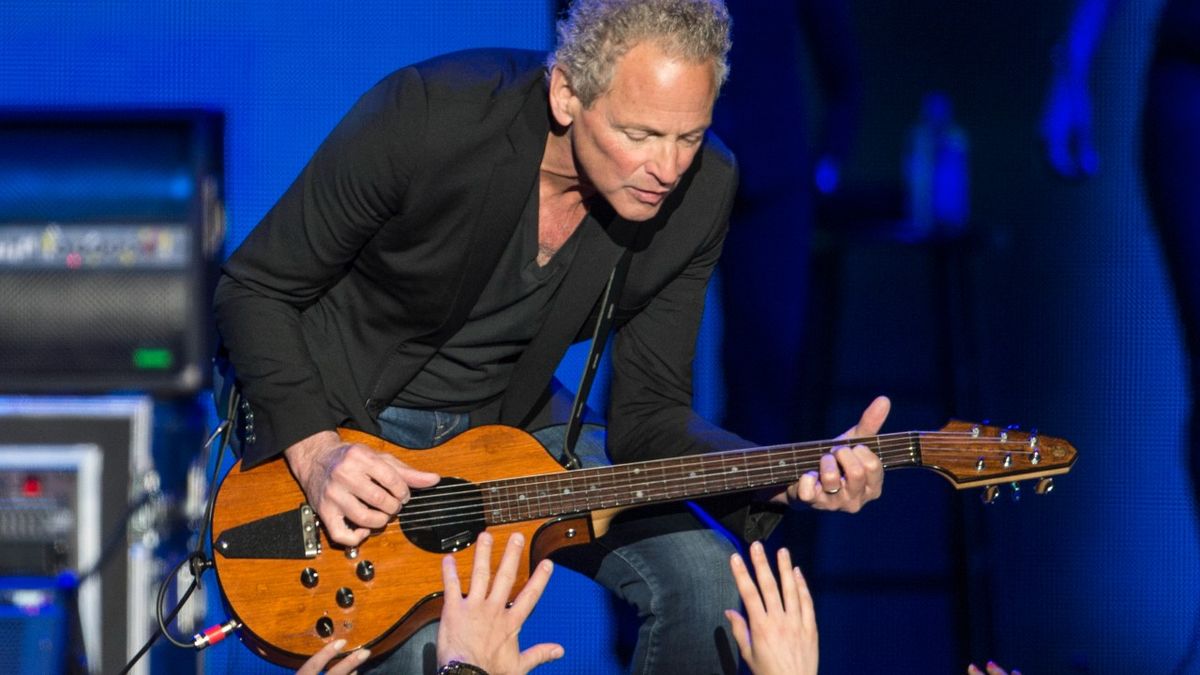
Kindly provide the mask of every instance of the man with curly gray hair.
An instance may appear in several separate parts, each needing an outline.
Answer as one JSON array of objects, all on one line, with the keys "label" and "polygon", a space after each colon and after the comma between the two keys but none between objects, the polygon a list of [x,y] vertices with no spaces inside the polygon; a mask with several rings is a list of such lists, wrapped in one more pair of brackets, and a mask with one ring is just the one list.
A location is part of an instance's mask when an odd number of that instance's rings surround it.
[{"label": "man with curly gray hair", "polygon": [[[578,0],[560,27],[561,45],[552,58],[531,51],[485,49],[446,55],[396,71],[365,94],[324,142],[300,176],[224,266],[215,302],[218,325],[245,400],[244,468],[282,456],[332,544],[372,555],[373,533],[385,528],[418,489],[431,487],[443,477],[339,435],[341,426],[372,433],[406,448],[432,448],[475,426],[500,423],[528,430],[553,456],[565,460],[566,423],[578,408],[552,373],[568,346],[593,334],[599,301],[614,270],[624,270],[624,287],[611,310],[612,370],[606,425],[587,410],[575,452],[584,467],[706,453],[751,445],[700,418],[693,412],[691,366],[707,283],[719,256],[737,183],[734,158],[708,130],[725,69],[731,24],[720,0]],[[858,445],[823,457],[820,465],[786,486],[733,496],[721,476],[683,475],[654,499],[637,494],[631,501],[668,503],[627,510],[592,544],[559,549],[554,558],[587,574],[633,605],[641,622],[632,670],[639,673],[736,673],[736,651],[723,614],[740,600],[726,569],[733,548],[713,519],[746,542],[765,537],[788,504],[855,512],[882,491],[882,465],[868,449]],[[428,625],[375,667],[380,672],[417,673],[436,670],[436,624]],[[886,398],[870,405],[853,433],[874,435],[888,413]],[[435,534],[447,551],[462,547],[464,532]],[[702,493],[717,494],[690,506],[669,500]],[[313,631],[309,617],[298,617],[297,634]]]},{"label": "man with curly gray hair", "polygon": [[574,91],[584,105],[589,106],[609,87],[615,62],[633,46],[643,41],[652,41],[673,57],[712,64],[717,90],[723,84],[728,73],[727,56],[731,46],[729,14],[722,2],[707,0],[652,0],[634,3],[608,0],[576,2],[569,15],[557,23],[558,45],[547,61],[549,71],[559,64],[569,74]]}]

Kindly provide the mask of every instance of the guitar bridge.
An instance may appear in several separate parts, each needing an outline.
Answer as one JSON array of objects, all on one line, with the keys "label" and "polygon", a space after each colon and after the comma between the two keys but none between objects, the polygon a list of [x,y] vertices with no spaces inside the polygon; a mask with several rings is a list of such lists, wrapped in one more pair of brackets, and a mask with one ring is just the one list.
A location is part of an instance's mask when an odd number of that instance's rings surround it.
[{"label": "guitar bridge", "polygon": [[227,558],[302,559],[314,558],[320,551],[319,526],[314,510],[307,504],[303,504],[296,509],[272,515],[234,527],[221,533],[215,541],[214,550]]}]

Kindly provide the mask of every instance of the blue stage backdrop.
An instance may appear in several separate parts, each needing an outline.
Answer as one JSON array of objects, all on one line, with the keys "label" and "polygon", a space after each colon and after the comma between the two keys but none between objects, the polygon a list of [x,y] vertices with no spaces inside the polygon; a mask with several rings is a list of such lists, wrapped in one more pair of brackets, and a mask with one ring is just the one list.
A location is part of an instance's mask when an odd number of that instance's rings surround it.
[{"label": "blue stage backdrop", "polygon": [[[1054,45],[1075,2],[968,3],[945,0],[874,0],[850,3],[863,47],[864,117],[856,155],[843,179],[868,184],[897,179],[907,132],[925,92],[946,91],[970,140],[972,242],[966,253],[965,298],[972,357],[952,364],[955,379],[974,383],[952,414],[1033,424],[1077,443],[1081,461],[1051,496],[983,508],[972,493],[958,499],[939,478],[923,474],[889,473],[884,498],[855,516],[825,516],[787,542],[807,556],[821,629],[823,673],[963,672],[967,661],[992,658],[1030,673],[1200,672],[1196,651],[1200,592],[1196,516],[1185,474],[1186,358],[1180,347],[1180,329],[1137,173],[1136,125],[1153,22],[1160,0],[1127,3],[1102,43],[1095,80],[1102,174],[1089,182],[1054,181],[1041,159],[1035,131]],[[362,91],[399,66],[450,50],[484,45],[548,48],[552,35],[551,0],[363,0],[357,3],[205,0],[0,0],[0,107],[211,108],[226,113],[227,251],[233,249],[292,181],[312,151]],[[837,339],[819,358],[834,364],[828,419],[818,420],[829,436],[850,425],[872,393],[892,393],[896,406],[888,431],[937,425],[945,413],[921,398],[936,377],[924,361],[935,348],[925,279],[930,273],[928,250],[861,246],[849,251],[844,276]],[[538,673],[617,673],[614,628],[601,590],[560,568],[522,639],[565,643],[567,657]],[[275,672],[230,640],[206,654],[207,672]],[[703,412],[717,417],[721,402],[712,369],[704,369],[698,399]],[[696,364],[712,363],[716,331],[709,327]],[[214,622],[222,613],[209,583],[209,617]]]}]

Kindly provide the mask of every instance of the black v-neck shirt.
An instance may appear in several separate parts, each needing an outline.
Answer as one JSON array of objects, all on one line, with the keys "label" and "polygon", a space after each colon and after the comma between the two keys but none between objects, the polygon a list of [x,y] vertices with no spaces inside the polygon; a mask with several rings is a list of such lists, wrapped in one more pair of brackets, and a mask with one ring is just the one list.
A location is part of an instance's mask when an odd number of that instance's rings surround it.
[{"label": "black v-neck shirt", "polygon": [[452,412],[470,412],[498,399],[507,388],[517,361],[545,322],[552,301],[575,256],[581,225],[568,239],[545,266],[538,265],[538,186],[535,182],[518,224],[502,255],[495,271],[460,330],[450,338],[393,401],[395,406]]}]

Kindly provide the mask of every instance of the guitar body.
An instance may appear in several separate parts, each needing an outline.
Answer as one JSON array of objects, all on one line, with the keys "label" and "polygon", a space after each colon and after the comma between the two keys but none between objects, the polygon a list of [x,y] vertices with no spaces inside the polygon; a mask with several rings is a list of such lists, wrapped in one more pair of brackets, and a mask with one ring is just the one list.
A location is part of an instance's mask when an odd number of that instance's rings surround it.
[{"label": "guitar body", "polygon": [[[243,624],[243,638],[252,649],[272,662],[295,667],[332,640],[346,639],[344,654],[365,646],[377,654],[391,650],[441,614],[441,561],[444,553],[427,550],[410,540],[395,517],[384,529],[374,532],[356,551],[356,558],[318,532],[321,550],[312,558],[225,557],[221,552],[222,532],[297,509],[306,499],[281,457],[250,470],[242,472],[240,461],[224,478],[215,501],[212,526],[215,569],[223,595],[235,617]],[[358,431],[338,430],[344,440],[363,444],[391,455],[415,468],[475,483],[518,476],[560,473],[566,470],[528,433],[507,427],[491,426],[473,429],[429,451],[407,449]],[[490,565],[497,567],[508,537],[520,531],[527,541],[528,564],[520,567],[513,595],[522,588],[533,566],[559,547],[588,543],[595,535],[590,514],[517,522],[488,527],[496,542]],[[468,588],[473,560],[472,537],[454,553],[465,593]],[[373,573],[364,575],[359,566],[368,561]],[[347,588],[354,601],[345,607],[346,593]]]}]

